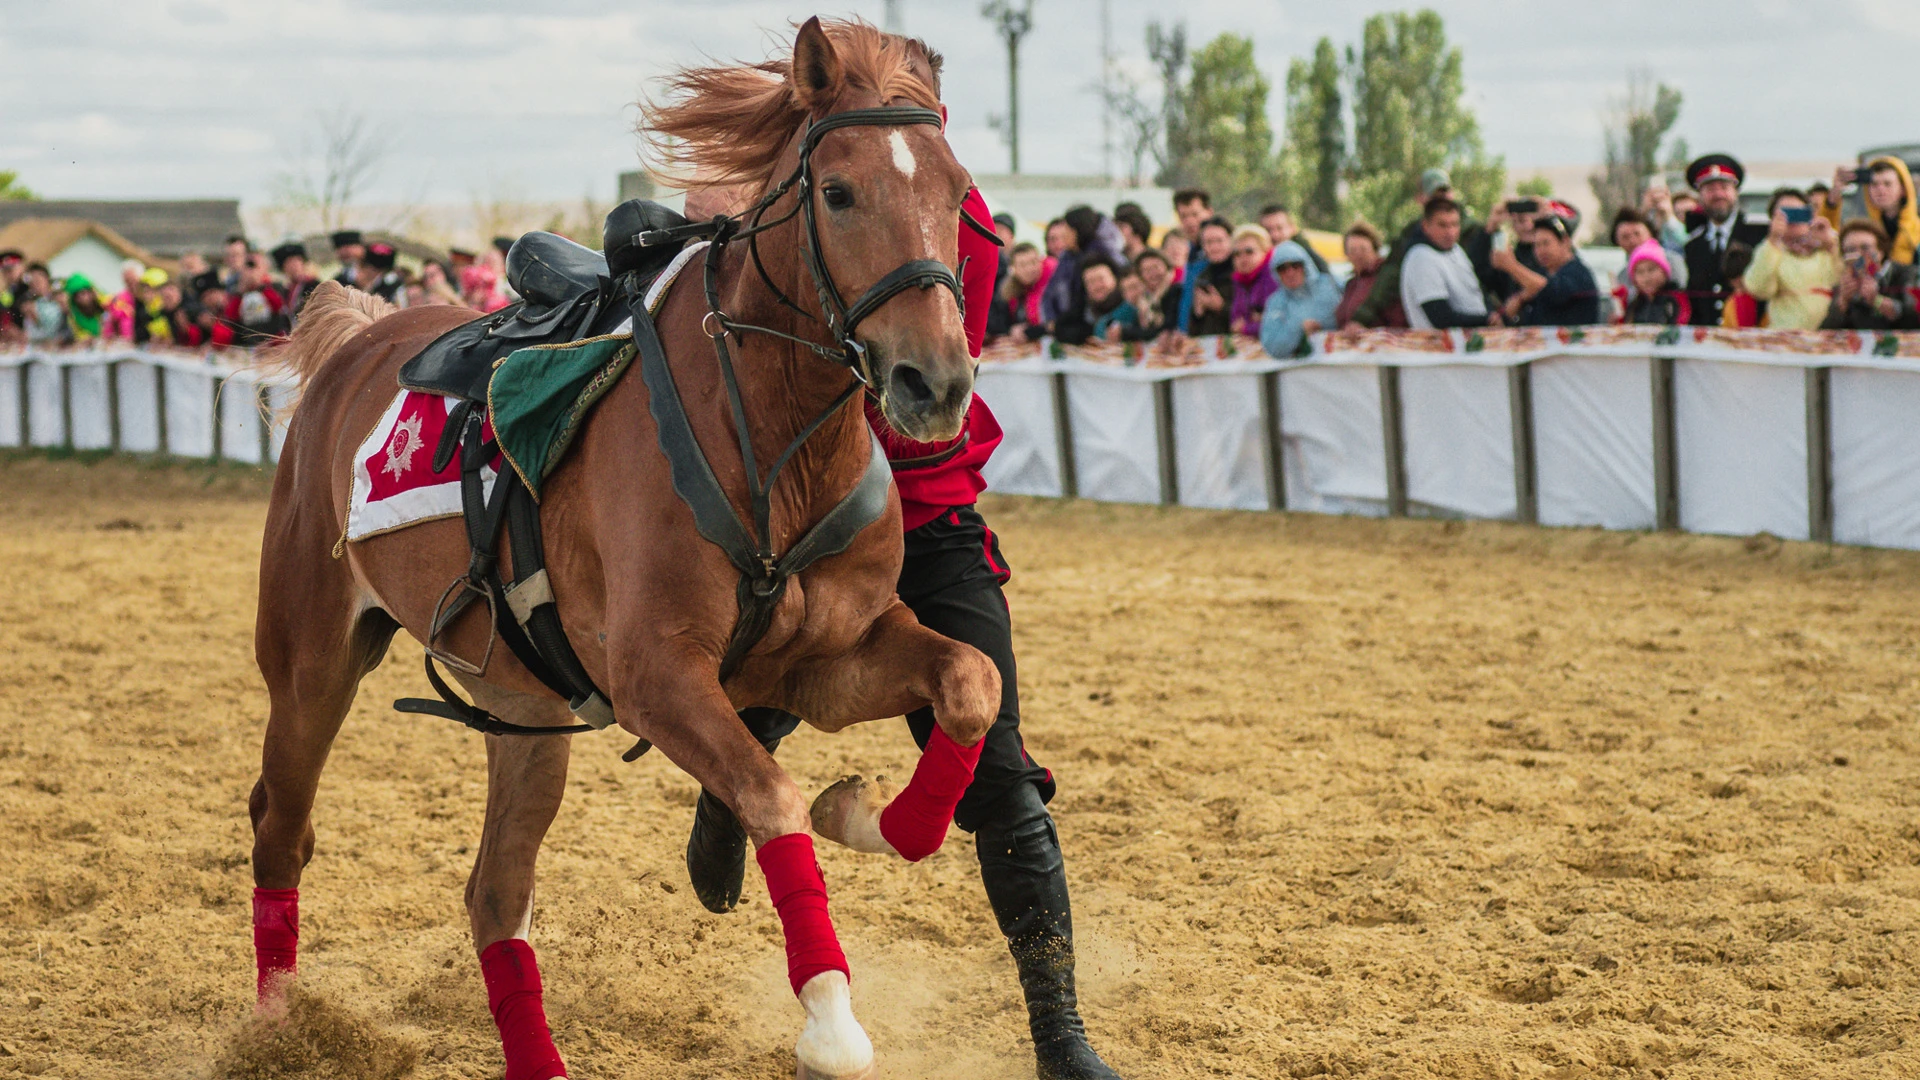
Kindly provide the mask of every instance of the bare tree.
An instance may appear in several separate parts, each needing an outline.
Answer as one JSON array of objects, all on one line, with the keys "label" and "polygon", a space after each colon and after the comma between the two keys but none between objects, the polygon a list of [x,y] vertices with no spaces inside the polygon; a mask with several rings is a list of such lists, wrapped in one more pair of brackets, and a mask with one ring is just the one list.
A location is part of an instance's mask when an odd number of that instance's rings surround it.
[{"label": "bare tree", "polygon": [[323,232],[339,228],[358,198],[363,196],[391,155],[396,142],[391,132],[362,112],[345,103],[315,112],[312,125],[302,136],[299,145],[290,155],[290,166],[275,178],[274,186],[279,202],[314,213]]},{"label": "bare tree", "polygon": [[1032,11],[1035,0],[1024,0],[1017,6],[1009,0],[987,0],[981,7],[982,16],[992,22],[1006,45],[1008,54],[1008,112],[1003,116],[989,116],[989,123],[1003,132],[1010,149],[1010,171],[1015,174],[1020,173],[1019,132],[1019,49],[1022,40],[1032,29]]},{"label": "bare tree", "polygon": [[1161,140],[1164,129],[1164,111],[1159,103],[1148,99],[1138,81],[1124,73],[1117,73],[1110,85],[1103,89],[1106,111],[1117,124],[1117,147],[1128,164],[1127,181],[1130,186],[1140,187],[1146,180],[1146,166],[1149,159],[1164,157]]},{"label": "bare tree", "polygon": [[[1604,135],[1604,166],[1589,177],[1590,186],[1599,201],[1603,217],[1620,208],[1638,205],[1641,184],[1659,168],[1659,148],[1679,116],[1683,99],[1680,90],[1656,81],[1649,69],[1630,70],[1625,94],[1610,100]],[[1675,139],[1673,157],[1685,158],[1685,142]]]}]

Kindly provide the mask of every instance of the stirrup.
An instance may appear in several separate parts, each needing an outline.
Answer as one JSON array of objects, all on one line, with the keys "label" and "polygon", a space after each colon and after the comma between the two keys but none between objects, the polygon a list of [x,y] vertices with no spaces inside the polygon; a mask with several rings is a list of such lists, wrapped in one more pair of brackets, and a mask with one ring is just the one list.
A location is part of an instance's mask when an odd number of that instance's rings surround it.
[{"label": "stirrup", "polygon": [[[490,590],[475,584],[471,576],[460,576],[444,591],[435,606],[425,650],[428,655],[454,669],[476,676],[483,675],[489,665],[496,635],[493,628],[497,626],[494,596]],[[476,598],[484,600],[487,608],[489,634],[486,649],[477,666],[437,647],[438,638],[450,625]]]}]

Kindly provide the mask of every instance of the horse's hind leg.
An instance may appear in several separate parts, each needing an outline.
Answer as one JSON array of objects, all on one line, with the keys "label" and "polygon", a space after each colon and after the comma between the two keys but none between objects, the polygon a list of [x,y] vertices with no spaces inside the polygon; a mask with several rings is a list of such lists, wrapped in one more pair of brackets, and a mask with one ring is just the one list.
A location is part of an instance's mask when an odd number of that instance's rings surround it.
[{"label": "horse's hind leg", "polygon": [[[260,604],[256,630],[256,658],[270,693],[270,712],[263,747],[261,773],[248,802],[253,829],[254,925],[258,1002],[266,1006],[278,995],[278,984],[296,968],[299,882],[316,845],[310,815],[319,778],[335,736],[355,696],[360,678],[381,660],[397,626],[388,615],[361,602],[344,561],[328,560],[324,538],[318,551],[301,552],[269,541],[262,563]],[[274,537],[278,514],[270,514],[268,537]]]},{"label": "horse's hind leg", "polygon": [[[553,1043],[544,1010],[542,983],[530,940],[537,855],[545,835],[561,805],[569,764],[571,735],[546,736],[490,736],[486,738],[489,782],[485,822],[474,869],[466,889],[466,901],[491,1011],[499,1031],[508,1080],[545,1080],[566,1075],[564,1063]],[[567,723],[573,719],[562,702],[537,699],[462,680],[481,706],[513,722],[530,725]]]}]

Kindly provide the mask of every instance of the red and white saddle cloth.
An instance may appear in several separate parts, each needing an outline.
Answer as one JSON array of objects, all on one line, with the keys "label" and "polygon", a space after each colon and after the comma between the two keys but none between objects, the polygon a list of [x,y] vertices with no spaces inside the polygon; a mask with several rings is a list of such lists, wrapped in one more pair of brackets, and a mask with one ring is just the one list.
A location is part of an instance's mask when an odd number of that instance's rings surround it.
[{"label": "red and white saddle cloth", "polygon": [[[355,453],[346,540],[355,541],[429,520],[462,514],[458,454],[441,473],[432,472],[432,460],[456,400],[438,395],[402,389]],[[684,247],[652,283],[643,300],[649,312],[657,313],[667,291],[683,269],[710,245],[705,240]],[[489,496],[502,459],[498,455],[482,472],[484,493]],[[483,438],[493,438],[491,418],[483,426]],[[630,321],[612,330],[617,334],[631,331]]]},{"label": "red and white saddle cloth", "polygon": [[[432,472],[432,461],[456,399],[417,391],[401,390],[355,453],[346,540],[357,541],[417,523],[462,514],[458,453],[443,472]],[[490,495],[502,460],[498,456],[482,471],[483,489]],[[490,419],[483,428],[484,438],[493,438]]]}]

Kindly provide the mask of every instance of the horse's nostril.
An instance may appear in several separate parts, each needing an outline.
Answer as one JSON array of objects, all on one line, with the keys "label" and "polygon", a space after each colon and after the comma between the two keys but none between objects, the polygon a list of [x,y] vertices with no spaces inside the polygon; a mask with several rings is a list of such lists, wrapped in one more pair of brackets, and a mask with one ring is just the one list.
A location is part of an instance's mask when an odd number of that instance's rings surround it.
[{"label": "horse's nostril", "polygon": [[902,398],[904,403],[916,406],[924,406],[932,402],[934,395],[923,374],[919,369],[907,364],[901,363],[894,366],[891,378],[894,392]]}]

